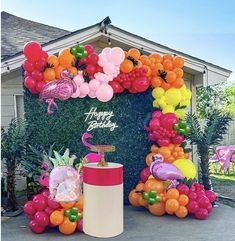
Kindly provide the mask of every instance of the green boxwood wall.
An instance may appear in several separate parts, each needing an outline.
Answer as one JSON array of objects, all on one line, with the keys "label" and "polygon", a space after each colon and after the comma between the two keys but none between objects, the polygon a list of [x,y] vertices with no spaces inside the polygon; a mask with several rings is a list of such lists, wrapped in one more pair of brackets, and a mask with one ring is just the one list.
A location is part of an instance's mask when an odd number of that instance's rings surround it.
[{"label": "green boxwood wall", "polygon": [[28,131],[30,136],[29,141],[31,145],[39,144],[47,148],[55,142],[55,149],[59,150],[62,147],[67,147],[79,157],[85,156],[90,150],[82,144],[81,137],[86,130],[88,126],[84,121],[85,117],[84,113],[88,112],[91,107],[97,107],[97,111],[114,111],[114,116],[112,121],[117,123],[118,127],[112,132],[108,129],[96,129],[90,132],[94,135],[92,143],[97,144],[108,144],[116,146],[116,152],[111,154],[106,154],[106,161],[117,162],[124,164],[124,177],[125,203],[128,203],[128,192],[135,186],[139,179],[139,172],[145,165],[145,158],[149,150],[151,144],[148,140],[146,132],[143,127],[146,117],[152,110],[152,99],[150,90],[141,94],[134,94],[124,93],[120,95],[115,95],[111,101],[106,103],[99,102],[95,99],[88,98],[80,99],[71,99],[62,102],[57,100],[55,101],[59,104],[59,108],[55,115],[50,116],[46,112],[46,104],[39,103],[38,95],[32,95],[25,89],[24,101],[25,107],[25,116],[29,124]]}]

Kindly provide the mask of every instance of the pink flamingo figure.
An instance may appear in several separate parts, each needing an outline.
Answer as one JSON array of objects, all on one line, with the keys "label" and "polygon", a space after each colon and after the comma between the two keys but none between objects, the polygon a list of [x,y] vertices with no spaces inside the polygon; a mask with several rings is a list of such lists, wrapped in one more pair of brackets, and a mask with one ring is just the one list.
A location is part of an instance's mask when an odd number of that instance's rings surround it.
[{"label": "pink flamingo figure", "polygon": [[55,103],[54,99],[65,100],[69,99],[75,91],[76,91],[77,87],[73,79],[74,76],[66,69],[61,72],[61,79],[59,80],[50,81],[49,83],[45,85],[40,93],[39,99],[41,103],[42,102],[44,101],[48,104],[47,111],[48,114],[52,114],[55,112],[51,110],[51,106],[54,106],[57,110],[59,106]]},{"label": "pink flamingo figure", "polygon": [[[89,162],[100,162],[101,158],[102,158],[102,154],[100,150],[98,153],[90,153],[85,156],[85,159]],[[90,134],[86,132],[86,134],[85,132],[82,136],[82,141],[84,145],[90,148],[94,147],[93,146],[93,145],[87,142],[86,139],[91,138],[93,138],[93,135]]]},{"label": "pink flamingo figure", "polygon": [[45,177],[46,173],[48,173],[49,169],[49,167],[47,163],[45,162],[43,162],[43,164],[41,166],[42,169],[44,166],[45,170],[40,176],[39,182],[40,184],[41,185],[46,187],[49,188],[49,177]]}]

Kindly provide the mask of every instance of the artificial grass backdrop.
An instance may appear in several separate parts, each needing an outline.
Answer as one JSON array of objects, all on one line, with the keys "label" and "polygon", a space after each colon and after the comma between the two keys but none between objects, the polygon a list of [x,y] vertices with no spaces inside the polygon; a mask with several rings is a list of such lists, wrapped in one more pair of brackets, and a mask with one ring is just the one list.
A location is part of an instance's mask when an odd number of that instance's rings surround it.
[{"label": "artificial grass backdrop", "polygon": [[72,154],[76,154],[78,158],[83,157],[90,152],[88,148],[84,146],[81,140],[82,134],[87,131],[88,125],[85,121],[85,113],[90,111],[91,107],[97,107],[97,111],[113,111],[114,115],[110,120],[120,126],[113,131],[109,129],[95,129],[89,132],[94,135],[93,139],[88,140],[93,144],[108,144],[116,146],[116,152],[105,155],[107,161],[122,163],[124,166],[124,200],[127,204],[129,191],[134,188],[139,179],[139,172],[145,165],[145,158],[149,151],[151,144],[148,140],[147,134],[144,128],[144,123],[147,117],[152,110],[152,102],[151,91],[149,90],[141,94],[137,94],[123,93],[119,95],[114,95],[113,99],[106,103],[99,102],[97,99],[92,99],[88,97],[83,99],[78,98],[62,101],[55,100],[59,105],[58,111],[53,115],[48,115],[46,111],[47,105],[39,103],[38,95],[33,95],[25,88],[24,102],[25,108],[25,116],[28,123],[29,140],[29,144],[33,145],[37,144],[47,148],[54,143],[54,149],[58,150],[62,147],[69,148]]}]

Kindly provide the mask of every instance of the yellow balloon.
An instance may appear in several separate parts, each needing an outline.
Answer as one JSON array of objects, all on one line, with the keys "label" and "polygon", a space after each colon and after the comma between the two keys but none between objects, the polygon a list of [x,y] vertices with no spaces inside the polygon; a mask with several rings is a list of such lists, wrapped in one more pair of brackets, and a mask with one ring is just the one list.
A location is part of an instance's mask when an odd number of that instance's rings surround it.
[{"label": "yellow balloon", "polygon": [[184,106],[189,107],[190,105],[190,100],[184,100],[180,102],[180,106]]},{"label": "yellow balloon", "polygon": [[175,161],[174,160],[173,165],[174,165],[180,170],[184,178],[190,179],[194,179],[196,177],[197,171],[196,173],[196,168],[193,162],[188,159],[179,159]]},{"label": "yellow balloon", "polygon": [[159,107],[159,100],[155,99],[153,102],[153,107]]},{"label": "yellow balloon", "polygon": [[151,175],[147,178],[150,179],[154,179],[154,177],[155,176]]},{"label": "yellow balloon", "polygon": [[181,100],[182,98],[182,97],[181,93],[179,89],[171,88],[169,89],[165,92],[166,103],[167,103],[168,105],[177,106]]},{"label": "yellow balloon", "polygon": [[157,87],[159,88],[154,88],[152,92],[152,96],[156,99],[162,97],[163,96],[165,92],[163,88]]},{"label": "yellow balloon", "polygon": [[174,113],[175,108],[171,105],[166,105],[162,110],[162,112],[163,114],[168,113]]}]

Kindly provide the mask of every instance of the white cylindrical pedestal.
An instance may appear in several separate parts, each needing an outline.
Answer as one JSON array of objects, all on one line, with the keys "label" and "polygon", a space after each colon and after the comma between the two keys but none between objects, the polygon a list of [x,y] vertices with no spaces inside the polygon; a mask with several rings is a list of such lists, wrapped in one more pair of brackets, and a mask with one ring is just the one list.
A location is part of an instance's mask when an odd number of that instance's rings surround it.
[{"label": "white cylindrical pedestal", "polygon": [[105,238],[117,236],[123,232],[123,167],[121,164],[113,163],[108,163],[108,167],[98,167],[96,163],[90,163],[85,165],[83,169],[84,186],[83,187],[84,204],[83,215],[83,229],[86,234],[96,237]]}]

